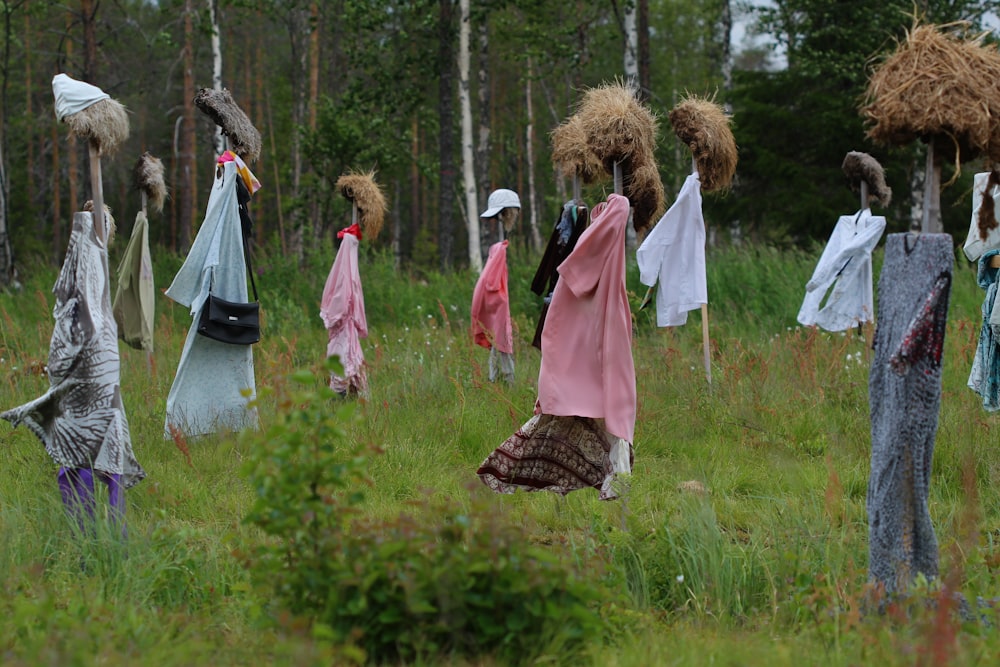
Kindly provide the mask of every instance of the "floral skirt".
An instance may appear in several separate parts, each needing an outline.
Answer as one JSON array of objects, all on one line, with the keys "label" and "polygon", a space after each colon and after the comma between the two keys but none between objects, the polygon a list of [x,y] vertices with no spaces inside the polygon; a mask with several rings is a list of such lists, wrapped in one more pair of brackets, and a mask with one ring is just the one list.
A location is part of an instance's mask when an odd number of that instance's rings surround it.
[{"label": "floral skirt", "polygon": [[536,414],[486,458],[476,472],[485,484],[498,493],[512,493],[517,490],[533,491],[546,490],[564,495],[574,490],[591,487],[598,489],[602,500],[615,499],[618,495],[614,482],[617,473],[631,474],[632,459],[632,444],[607,432],[601,419],[572,416],[556,416],[545,414]]}]

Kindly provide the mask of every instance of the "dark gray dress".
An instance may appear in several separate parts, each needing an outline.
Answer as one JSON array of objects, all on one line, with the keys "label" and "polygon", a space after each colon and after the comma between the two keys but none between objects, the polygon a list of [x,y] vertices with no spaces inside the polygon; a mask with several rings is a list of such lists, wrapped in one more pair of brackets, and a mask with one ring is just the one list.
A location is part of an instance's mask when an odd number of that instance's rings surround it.
[{"label": "dark gray dress", "polygon": [[869,581],[884,585],[887,592],[904,590],[918,573],[934,579],[938,572],[937,542],[927,506],[932,460],[941,396],[941,363],[955,249],[950,234],[894,234],[887,237],[885,257],[878,284],[878,315],[869,385],[872,441],[871,471],[867,499],[870,534]]}]

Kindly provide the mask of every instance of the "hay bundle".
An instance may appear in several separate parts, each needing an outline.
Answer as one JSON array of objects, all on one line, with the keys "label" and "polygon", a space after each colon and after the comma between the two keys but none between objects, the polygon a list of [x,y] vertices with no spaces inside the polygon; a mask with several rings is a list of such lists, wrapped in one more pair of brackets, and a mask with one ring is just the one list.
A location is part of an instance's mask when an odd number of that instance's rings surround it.
[{"label": "hay bundle", "polygon": [[864,152],[851,151],[847,153],[842,165],[842,169],[848,179],[849,185],[854,192],[860,192],[861,182],[867,183],[869,190],[868,194],[870,199],[880,206],[885,207],[890,204],[892,192],[885,180],[883,168],[875,158]]},{"label": "hay bundle", "polygon": [[624,194],[633,205],[633,227],[640,232],[651,225],[663,210],[663,189],[655,162],[654,154],[657,135],[657,119],[650,110],[638,102],[632,89],[620,81],[588,90],[584,96],[577,115],[586,138],[587,146],[609,174],[613,174],[615,163],[622,168]]},{"label": "hay bundle", "polygon": [[229,90],[224,88],[220,90],[201,88],[194,98],[195,105],[221,128],[223,134],[229,138],[233,151],[242,158],[250,162],[255,162],[259,157],[262,145],[262,141],[260,133],[240,107],[234,101]]},{"label": "hay bundle", "polygon": [[603,165],[589,148],[586,135],[578,115],[573,115],[554,129],[551,133],[551,138],[553,150],[552,155],[553,162],[558,166],[563,174],[570,177],[579,175],[584,183],[591,184],[598,180],[603,175]]},{"label": "hay bundle", "polygon": [[375,171],[364,173],[350,172],[339,177],[335,184],[343,196],[357,205],[359,221],[362,228],[363,235],[370,239],[376,238],[383,226],[384,216],[387,211],[387,202],[381,189],[374,179]]},{"label": "hay bundle", "polygon": [[81,138],[93,144],[98,150],[98,154],[112,155],[127,138],[129,133],[129,122],[127,112],[124,106],[116,100],[110,98],[97,101],[81,111],[65,116],[64,121],[73,135]]},{"label": "hay bundle", "polygon": [[981,35],[966,39],[964,33],[965,23],[940,26],[924,25],[914,27],[908,32],[904,42],[872,72],[860,112],[868,125],[867,135],[877,143],[887,145],[907,144],[917,138],[934,141],[934,147],[944,159],[967,160],[985,153],[992,161],[1000,158],[1000,129],[994,119],[1000,118],[1000,89],[994,83],[1000,79],[1000,55],[995,48],[983,45]]},{"label": "hay bundle", "polygon": [[135,188],[147,194],[149,203],[157,214],[162,211],[167,194],[167,189],[164,179],[164,167],[161,160],[153,156],[149,152],[145,152],[137,161],[133,169],[133,180]]},{"label": "hay bundle", "polygon": [[721,107],[710,99],[689,96],[676,105],[669,113],[669,120],[676,135],[692,152],[699,174],[701,189],[708,192],[727,189],[730,185],[735,172],[738,156],[737,146],[730,127],[730,120]]}]

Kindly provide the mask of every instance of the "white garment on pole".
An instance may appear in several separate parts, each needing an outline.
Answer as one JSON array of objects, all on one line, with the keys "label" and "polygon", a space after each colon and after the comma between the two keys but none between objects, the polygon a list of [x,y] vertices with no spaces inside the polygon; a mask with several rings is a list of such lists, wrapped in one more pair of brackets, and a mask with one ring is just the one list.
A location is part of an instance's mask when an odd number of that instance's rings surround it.
[{"label": "white garment on pole", "polygon": [[99,88],[91,84],[73,79],[65,74],[58,74],[53,77],[52,85],[55,102],[55,113],[58,120],[62,121],[66,116],[75,114],[102,100],[111,98],[110,96]]},{"label": "white garment on pole", "polygon": [[816,325],[828,331],[843,331],[864,322],[874,321],[871,253],[884,232],[886,221],[883,216],[873,216],[867,208],[853,215],[840,217],[806,288],[806,294],[797,318],[800,323],[807,326]]},{"label": "white garment on pole", "polygon": [[[978,223],[978,217],[983,198],[983,192],[988,181],[989,172],[975,174],[972,195],[972,212],[969,233],[963,248],[964,253],[970,261],[977,261],[985,252],[1000,247],[1000,225],[988,231],[987,238],[983,239],[980,234]],[[994,186],[990,194],[995,200],[1000,194],[1000,187]],[[995,204],[994,217],[1000,212],[1000,204]]]},{"label": "white garment on pole", "polygon": [[675,201],[646,237],[636,252],[641,283],[650,287],[659,282],[656,298],[657,323],[660,327],[684,325],[687,320],[687,311],[698,309],[708,302],[705,251],[706,232],[702,209],[699,175],[694,171],[686,179]]}]

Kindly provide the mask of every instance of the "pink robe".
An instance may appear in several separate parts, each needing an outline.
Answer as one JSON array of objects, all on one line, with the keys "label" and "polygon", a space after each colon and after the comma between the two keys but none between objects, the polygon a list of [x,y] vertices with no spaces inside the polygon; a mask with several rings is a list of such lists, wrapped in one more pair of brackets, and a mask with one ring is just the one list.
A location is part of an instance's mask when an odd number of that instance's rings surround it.
[{"label": "pink robe", "polygon": [[513,354],[512,324],[509,307],[508,274],[506,259],[506,249],[509,242],[505,240],[492,245],[489,251],[488,258],[474,289],[471,310],[472,332],[475,343],[486,348],[495,347],[500,353]]},{"label": "pink robe", "polygon": [[629,201],[623,196],[613,194],[593,209],[591,224],[579,239],[574,250],[558,267],[559,279],[553,294],[542,336],[542,357],[538,383],[538,407],[541,413],[549,415],[603,418],[608,432],[631,443],[633,439],[637,400],[635,371],[631,348],[632,324],[625,283],[625,232],[629,214]]},{"label": "pink robe", "polygon": [[327,279],[322,296],[320,315],[329,333],[327,356],[338,356],[344,370],[343,376],[331,374],[330,388],[342,393],[353,392],[367,394],[367,380],[360,340],[368,335],[363,293],[358,266],[358,250],[359,238],[347,232],[343,239]]}]

